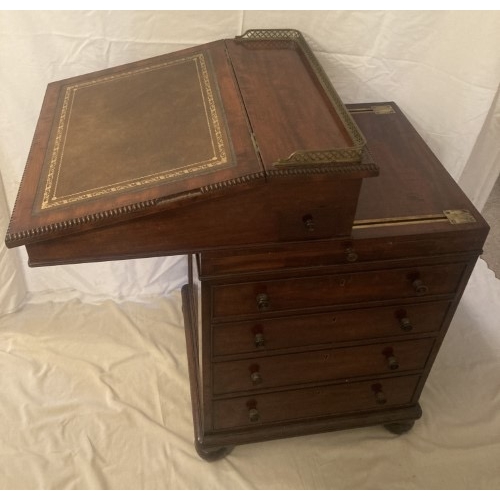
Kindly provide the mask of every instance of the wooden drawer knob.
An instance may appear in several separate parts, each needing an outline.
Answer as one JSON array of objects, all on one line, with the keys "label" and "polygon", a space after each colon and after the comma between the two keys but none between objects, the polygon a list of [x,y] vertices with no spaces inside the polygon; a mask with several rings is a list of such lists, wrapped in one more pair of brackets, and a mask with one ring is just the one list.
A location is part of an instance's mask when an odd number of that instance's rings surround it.
[{"label": "wooden drawer knob", "polygon": [[424,284],[422,280],[419,277],[412,282],[412,285],[415,291],[418,295],[423,295],[427,293],[428,293],[428,286]]},{"label": "wooden drawer knob", "polygon": [[252,372],[250,376],[251,380],[253,385],[257,385],[262,383],[262,377],[260,373],[261,372]]},{"label": "wooden drawer knob", "polygon": [[253,385],[258,385],[262,383],[263,381],[262,376],[259,370],[259,366],[257,365],[252,365],[250,368],[250,378]]},{"label": "wooden drawer knob", "polygon": [[254,423],[259,421],[260,420],[260,416],[258,411],[256,408],[252,408],[248,410],[248,417],[250,422]]},{"label": "wooden drawer knob", "polygon": [[248,417],[249,421],[253,423],[258,422],[260,419],[260,415],[257,409],[257,402],[254,400],[249,400],[251,401],[247,401]]},{"label": "wooden drawer knob", "polygon": [[346,260],[351,263],[356,262],[358,259],[358,254],[351,248],[347,248],[346,251]]},{"label": "wooden drawer knob", "polygon": [[399,363],[394,353],[393,348],[386,348],[383,352],[383,353],[386,358],[387,362],[387,364],[390,370],[395,370],[399,369]]},{"label": "wooden drawer knob", "polygon": [[399,363],[395,357],[396,356],[388,356],[387,359],[388,365],[390,369],[391,370],[395,370],[399,368]]},{"label": "wooden drawer knob", "polygon": [[401,329],[406,332],[408,332],[412,330],[413,329],[413,325],[412,325],[410,320],[408,317],[404,317],[399,319]]},{"label": "wooden drawer knob", "polygon": [[387,399],[382,389],[382,385],[380,384],[373,384],[372,387],[372,391],[374,392],[376,403],[382,405],[387,403]]},{"label": "wooden drawer knob", "polygon": [[259,324],[253,326],[251,330],[253,337],[255,348],[260,348],[265,347],[265,339],[263,326]]},{"label": "wooden drawer knob", "polygon": [[307,214],[303,216],[302,220],[307,231],[312,232],[315,230],[315,223],[313,218],[312,215],[308,214]]},{"label": "wooden drawer knob", "polygon": [[265,293],[259,293],[256,297],[257,306],[260,312],[261,311],[266,311],[270,309],[270,301],[269,296]]},{"label": "wooden drawer knob", "polygon": [[254,339],[256,348],[261,348],[265,346],[265,339],[263,333],[256,333]]},{"label": "wooden drawer knob", "polygon": [[403,309],[396,311],[396,317],[399,322],[400,327],[402,331],[408,332],[412,331],[413,327],[411,321],[408,316],[407,311]]}]

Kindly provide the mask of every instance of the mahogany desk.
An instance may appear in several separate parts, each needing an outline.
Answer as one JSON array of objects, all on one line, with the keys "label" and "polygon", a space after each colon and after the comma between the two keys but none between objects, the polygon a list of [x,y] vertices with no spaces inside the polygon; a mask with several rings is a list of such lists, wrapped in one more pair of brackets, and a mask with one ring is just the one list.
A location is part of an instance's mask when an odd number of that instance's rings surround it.
[{"label": "mahogany desk", "polygon": [[300,33],[294,30],[252,30],[245,35],[49,84],[6,239],[7,247],[25,245],[32,266],[184,254],[190,259],[188,284],[182,289],[196,449],[207,460],[223,457],[235,444],[381,423],[394,433],[407,432],[422,413],[417,402],[487,234],[487,224],[394,103],[355,104],[345,107]]}]

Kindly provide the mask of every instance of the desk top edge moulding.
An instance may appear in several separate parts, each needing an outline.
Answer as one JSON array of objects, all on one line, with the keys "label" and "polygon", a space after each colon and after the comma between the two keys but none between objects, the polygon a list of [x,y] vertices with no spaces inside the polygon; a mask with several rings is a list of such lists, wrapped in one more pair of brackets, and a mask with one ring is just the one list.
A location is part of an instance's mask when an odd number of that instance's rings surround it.
[{"label": "desk top edge moulding", "polygon": [[344,104],[300,32],[291,29],[255,30],[239,36],[49,84],[6,238],[7,247],[25,245],[31,267],[185,254],[189,264],[182,299],[196,452],[205,460],[222,459],[235,445],[379,424],[398,435],[411,429],[421,415],[420,396],[490,228],[395,102]]},{"label": "desk top edge moulding", "polygon": [[[45,97],[6,239],[7,246],[13,247],[53,238],[164,210],[187,198],[203,198],[222,188],[235,189],[273,177],[323,175],[354,178],[377,175],[378,171],[367,151],[364,138],[301,34],[295,30],[251,30],[233,40],[223,40],[49,84]],[[256,96],[252,89],[256,83],[246,69],[251,56],[253,66],[272,72],[268,82],[263,81],[263,96]],[[284,113],[291,113],[298,133],[292,138],[280,123]],[[302,89],[287,82],[290,71],[301,78]],[[309,116],[316,116],[317,134],[306,131]],[[272,107],[270,114],[262,120],[260,110]],[[284,63],[278,64],[277,54],[287,54]],[[305,88],[310,98],[299,99]]]}]

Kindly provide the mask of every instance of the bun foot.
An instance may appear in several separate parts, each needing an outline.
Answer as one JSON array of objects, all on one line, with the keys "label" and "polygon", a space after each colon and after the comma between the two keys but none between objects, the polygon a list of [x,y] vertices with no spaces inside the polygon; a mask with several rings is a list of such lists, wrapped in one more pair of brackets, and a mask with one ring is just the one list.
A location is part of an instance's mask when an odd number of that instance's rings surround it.
[{"label": "bun foot", "polygon": [[211,462],[219,460],[229,455],[234,448],[230,446],[226,447],[205,448],[197,442],[195,442],[195,447],[198,454],[202,459],[208,462]]},{"label": "bun foot", "polygon": [[401,435],[406,433],[412,429],[415,423],[414,419],[408,421],[396,422],[385,424],[384,425],[385,428],[390,432],[397,435]]}]

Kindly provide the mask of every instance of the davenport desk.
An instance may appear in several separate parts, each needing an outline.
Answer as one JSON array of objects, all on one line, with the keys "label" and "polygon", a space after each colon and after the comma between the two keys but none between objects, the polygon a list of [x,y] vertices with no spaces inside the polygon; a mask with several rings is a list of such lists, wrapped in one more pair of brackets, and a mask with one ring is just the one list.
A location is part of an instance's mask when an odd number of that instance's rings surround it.
[{"label": "davenport desk", "polygon": [[7,247],[26,245],[31,266],[187,254],[190,272],[182,292],[196,449],[207,460],[223,457],[236,444],[382,423],[394,433],[406,432],[421,415],[419,397],[488,232],[488,226],[394,103],[373,103],[344,106],[301,34],[294,30],[250,30],[245,35],[49,84],[6,238]]}]

